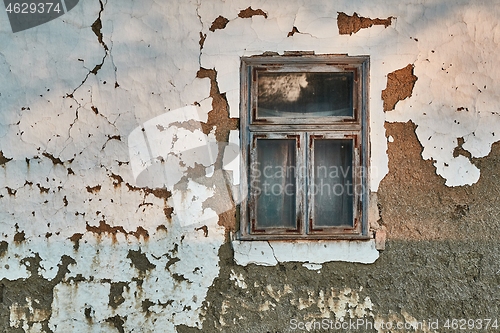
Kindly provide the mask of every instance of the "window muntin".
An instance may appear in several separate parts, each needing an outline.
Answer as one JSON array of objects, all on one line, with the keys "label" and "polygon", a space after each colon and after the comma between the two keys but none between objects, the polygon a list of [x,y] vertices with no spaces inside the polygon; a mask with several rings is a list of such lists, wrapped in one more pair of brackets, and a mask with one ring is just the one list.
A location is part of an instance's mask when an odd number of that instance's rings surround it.
[{"label": "window muntin", "polygon": [[241,120],[242,168],[249,170],[248,177],[242,179],[242,194],[248,191],[249,197],[241,203],[240,234],[241,239],[276,239],[367,238],[367,189],[368,132],[366,103],[367,99],[367,85],[368,57],[313,56],[309,57],[258,57],[244,58],[242,62],[242,87]]}]

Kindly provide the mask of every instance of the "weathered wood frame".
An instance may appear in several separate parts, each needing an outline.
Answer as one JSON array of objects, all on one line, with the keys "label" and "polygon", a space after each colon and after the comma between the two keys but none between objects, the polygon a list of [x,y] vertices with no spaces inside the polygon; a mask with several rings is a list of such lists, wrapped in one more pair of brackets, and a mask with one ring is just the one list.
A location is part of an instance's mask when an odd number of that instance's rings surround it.
[{"label": "weathered wood frame", "polygon": [[[266,56],[244,57],[241,63],[240,142],[241,148],[240,169],[244,170],[240,184],[240,193],[248,193],[249,197],[243,198],[240,207],[240,226],[239,238],[243,240],[302,239],[370,239],[368,232],[369,164],[370,147],[368,138],[369,132],[368,93],[369,75],[369,56],[321,55],[322,56],[308,55],[306,56]],[[282,137],[297,137],[297,163],[311,165],[312,154],[305,153],[313,147],[313,138],[320,136],[327,138],[353,139],[353,169],[360,171],[353,173],[354,186],[361,188],[363,192],[355,194],[353,228],[329,227],[320,231],[314,231],[309,218],[312,211],[308,204],[312,199],[307,186],[308,179],[312,179],[312,170],[303,175],[297,175],[297,214],[298,230],[287,230],[283,228],[256,231],[252,219],[255,215],[255,199],[249,186],[250,171],[249,167],[253,157],[252,141],[257,137],[277,138]],[[287,118],[258,118],[255,112],[257,87],[256,80],[259,71],[285,72],[354,72],[353,99],[354,117]]]}]

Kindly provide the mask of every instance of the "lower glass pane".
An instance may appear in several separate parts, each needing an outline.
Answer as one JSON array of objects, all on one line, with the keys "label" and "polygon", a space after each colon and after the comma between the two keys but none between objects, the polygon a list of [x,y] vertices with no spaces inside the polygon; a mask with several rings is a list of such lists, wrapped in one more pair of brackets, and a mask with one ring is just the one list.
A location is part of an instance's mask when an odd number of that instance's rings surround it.
[{"label": "lower glass pane", "polygon": [[313,196],[313,224],[315,228],[320,227],[333,227],[340,226],[353,227],[353,204],[354,200],[353,168],[352,164],[353,156],[353,144],[352,140],[316,139],[314,142],[314,176],[313,183],[310,189]]},{"label": "lower glass pane", "polygon": [[281,227],[292,228],[296,228],[296,177],[295,173],[296,159],[296,141],[292,139],[257,139],[257,158],[256,165],[252,165],[252,177],[250,185],[252,192],[256,194],[256,228],[277,228]]}]

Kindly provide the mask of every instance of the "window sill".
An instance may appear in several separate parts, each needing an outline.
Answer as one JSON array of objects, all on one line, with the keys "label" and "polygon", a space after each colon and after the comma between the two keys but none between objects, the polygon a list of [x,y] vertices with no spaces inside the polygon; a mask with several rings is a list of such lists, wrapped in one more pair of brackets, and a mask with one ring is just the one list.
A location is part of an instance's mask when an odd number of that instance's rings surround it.
[{"label": "window sill", "polygon": [[232,241],[235,262],[239,265],[245,266],[249,264],[253,264],[265,266],[274,266],[279,263],[288,262],[302,262],[306,264],[313,264],[320,265],[327,262],[338,261],[370,264],[375,262],[379,256],[379,252],[376,248],[374,239],[362,241],[336,240],[304,241],[244,241],[236,240]]}]

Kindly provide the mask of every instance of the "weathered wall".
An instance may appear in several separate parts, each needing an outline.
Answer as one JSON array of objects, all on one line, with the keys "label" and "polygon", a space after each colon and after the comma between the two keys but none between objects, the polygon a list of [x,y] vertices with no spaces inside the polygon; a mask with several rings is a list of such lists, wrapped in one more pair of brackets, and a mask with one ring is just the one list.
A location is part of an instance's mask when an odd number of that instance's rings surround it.
[{"label": "weathered wall", "polygon": [[[443,320],[447,318],[490,319],[498,313],[496,292],[499,282],[498,173],[500,118],[498,110],[500,73],[496,61],[500,35],[499,10],[494,1],[386,1],[382,2],[320,1],[152,1],[82,0],[72,11],[44,25],[13,34],[6,20],[0,20],[0,273],[0,327],[6,332],[291,332],[291,321],[368,319],[377,323]],[[313,51],[317,54],[370,55],[370,92],[371,190],[378,201],[375,223],[388,230],[387,250],[378,254],[371,243],[338,243],[331,257],[315,258],[315,252],[295,259],[286,244],[266,245],[271,259],[234,260],[251,254],[230,240],[236,225],[238,170],[239,57],[284,51]],[[361,257],[347,252],[360,248]]]}]

